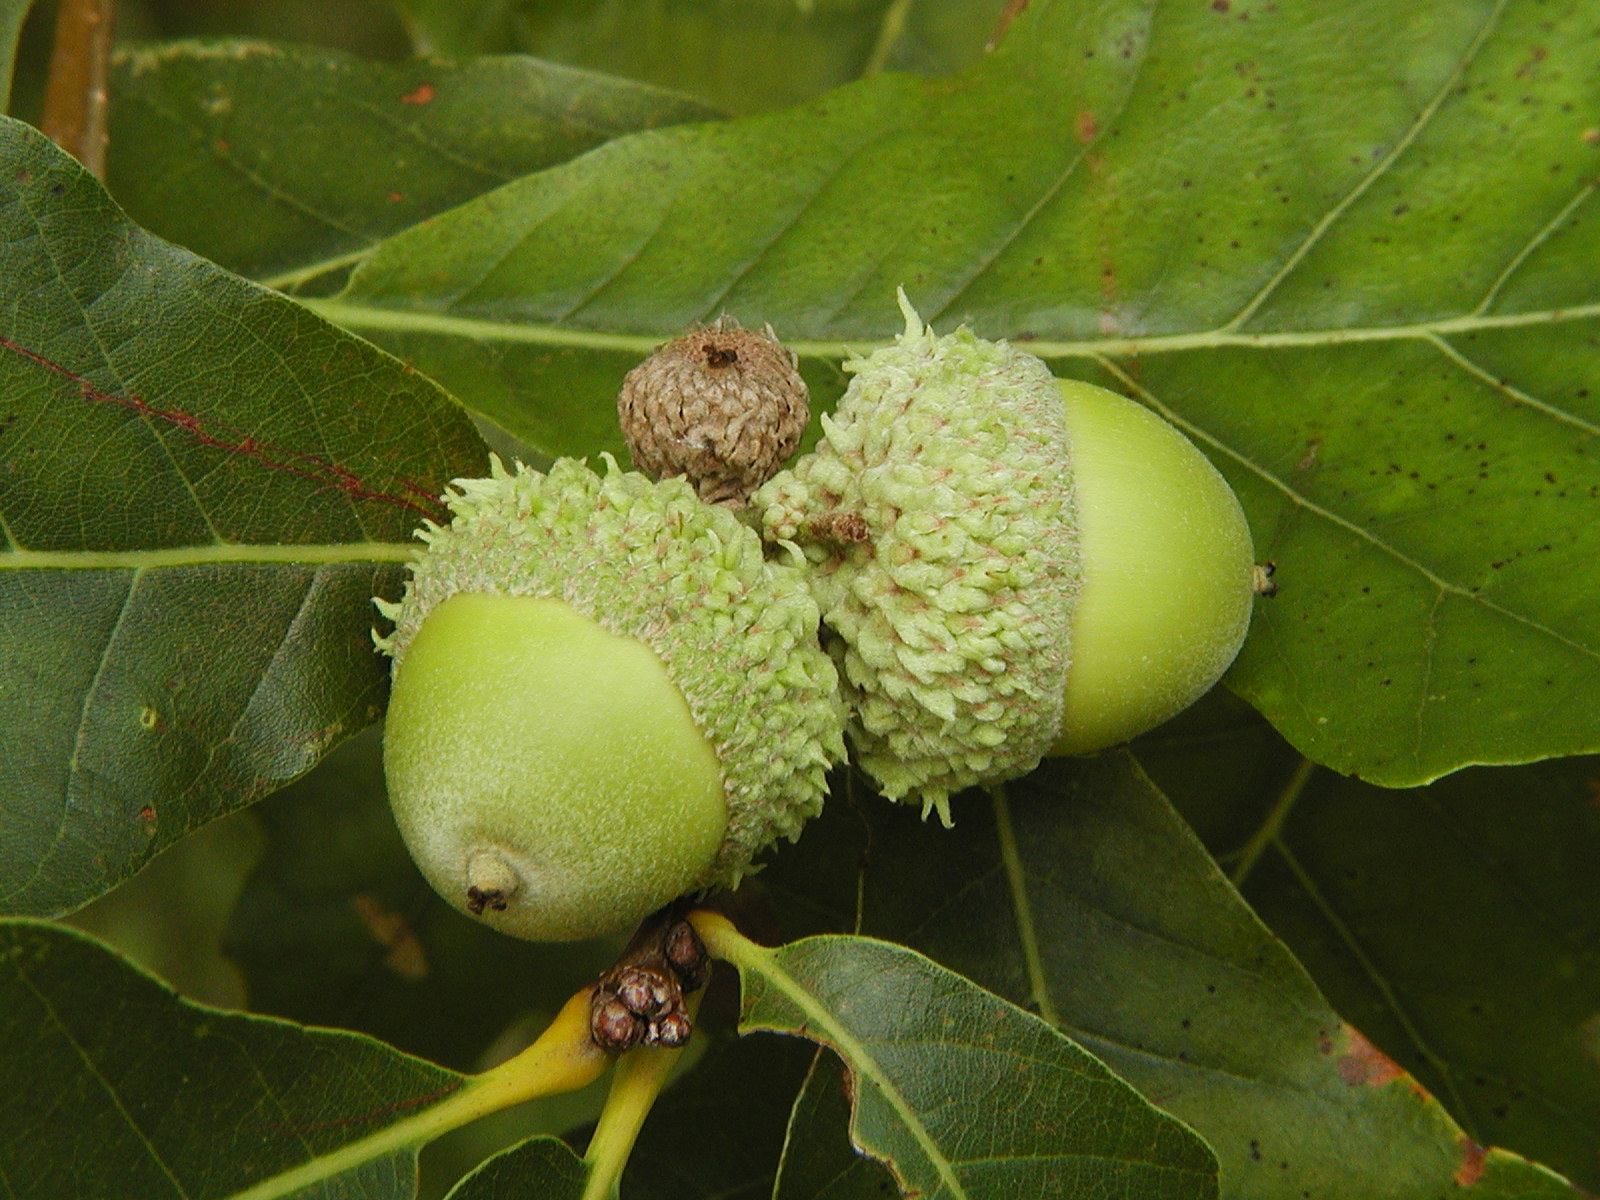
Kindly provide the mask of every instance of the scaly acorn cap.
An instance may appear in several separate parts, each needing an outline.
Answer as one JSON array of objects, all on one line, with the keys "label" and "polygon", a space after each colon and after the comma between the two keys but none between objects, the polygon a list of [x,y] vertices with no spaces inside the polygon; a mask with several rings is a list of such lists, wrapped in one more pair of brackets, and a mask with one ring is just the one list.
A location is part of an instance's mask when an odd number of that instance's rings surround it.
[{"label": "scaly acorn cap", "polygon": [[[608,456],[604,477],[576,461],[559,460],[547,474],[494,460],[489,478],[457,480],[445,498],[454,520],[418,531],[428,548],[414,562],[402,602],[376,602],[395,629],[377,645],[393,658],[394,686],[385,752],[392,802],[407,843],[432,884],[451,902],[512,933],[537,939],[577,937],[622,927],[683,892],[739,881],[754,856],[780,836],[793,838],[822,804],[827,767],[843,758],[842,715],[834,666],[817,644],[819,612],[798,568],[766,561],[760,539],[730,512],[699,501],[687,483],[622,472]],[[553,613],[560,638],[632,639],[648,649],[646,674],[659,662],[715,756],[726,804],[726,829],[695,872],[632,886],[627,874],[650,875],[653,808],[616,818],[600,780],[598,810],[578,818],[557,813],[566,843],[546,846],[542,814],[521,820],[517,806],[560,805],[629,752],[618,729],[581,727],[574,733],[598,767],[559,787],[526,766],[521,743],[561,721],[563,704],[613,704],[620,724],[637,697],[597,695],[607,685],[587,676],[591,643],[581,642],[555,696],[538,700],[555,711],[505,735],[494,729],[500,710],[519,707],[514,690],[529,669],[517,658],[508,681],[500,671],[493,623],[483,644],[489,693],[457,730],[441,730],[455,715],[434,681],[472,693],[475,670],[458,661],[479,643],[433,631],[526,617],[542,631]],[[618,788],[659,787],[653,751],[643,751]],[[422,671],[429,639],[448,646]],[[575,884],[529,879],[547,869]]]},{"label": "scaly acorn cap", "polygon": [[705,501],[738,508],[795,453],[809,417],[809,393],[794,355],[779,342],[769,325],[765,331],[746,330],[726,316],[712,324],[664,344],[627,374],[618,397],[618,418],[635,467],[656,478],[684,475]]},{"label": "scaly acorn cap", "polygon": [[813,565],[812,582],[843,678],[857,759],[891,799],[914,798],[949,824],[948,795],[966,786],[1018,776],[1034,768],[1060,735],[1079,565],[1066,414],[1055,380],[1039,359],[961,329],[940,338],[924,325],[901,290],[898,300],[907,325],[893,345],[844,365],[854,376],[832,417],[822,417],[825,436],[815,452],[772,479],[752,497],[769,541],[798,544]]}]

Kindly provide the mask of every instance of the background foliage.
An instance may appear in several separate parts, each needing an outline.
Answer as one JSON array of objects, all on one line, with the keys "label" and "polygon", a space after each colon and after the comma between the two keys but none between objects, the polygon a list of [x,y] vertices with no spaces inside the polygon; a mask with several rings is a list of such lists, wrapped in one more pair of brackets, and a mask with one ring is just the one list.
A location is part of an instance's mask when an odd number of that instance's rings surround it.
[{"label": "background foliage", "polygon": [[[482,471],[487,443],[529,459],[620,450],[611,408],[621,375],[658,341],[725,311],[790,340],[821,407],[842,390],[841,359],[892,334],[897,284],[941,330],[963,322],[1147,403],[1189,432],[1234,485],[1283,590],[1263,604],[1227,691],[1125,750],[957,800],[954,836],[890,807],[842,771],[828,812],[727,903],[741,928],[780,956],[743,963],[748,1026],[804,1031],[834,1050],[765,1035],[737,1040],[730,977],[706,1001],[706,1052],[660,1104],[630,1165],[624,1195],[1045,1194],[1094,1186],[1048,1155],[1084,1155],[1131,1195],[1436,1197],[1460,1188],[1533,1197],[1600,1188],[1600,833],[1600,544],[1600,293],[1600,20],[1585,0],[1297,4],[1256,0],[1034,0],[777,0],[435,4],[135,3],[123,7],[105,188],[25,124],[37,117],[53,7],[0,2],[0,79],[17,74],[0,140],[0,690],[13,716],[0,731],[0,993],[0,1180],[19,1197],[88,1189],[222,1196],[392,1123],[518,1047],[617,947],[516,945],[454,914],[420,882],[388,820],[370,725],[384,702],[366,597],[396,591],[410,533],[449,477]],[[433,1195],[508,1141],[582,1124],[598,1101],[587,1093],[463,1129],[422,1156]],[[488,1162],[456,1195],[582,1194],[585,1168],[558,1142],[538,1137]],[[413,1150],[341,1173],[325,1195],[411,1196]],[[52,916],[72,917],[202,1000],[247,1004],[255,1016],[197,1008]],[[982,1154],[941,1137],[934,1115],[981,1103]],[[1040,1066],[1027,1110],[997,1112],[1024,1043]],[[951,1046],[885,1052],[948,1011]],[[1134,1145],[1094,1141],[1110,1122],[1150,1131]],[[851,1008],[861,972],[891,985]]]}]

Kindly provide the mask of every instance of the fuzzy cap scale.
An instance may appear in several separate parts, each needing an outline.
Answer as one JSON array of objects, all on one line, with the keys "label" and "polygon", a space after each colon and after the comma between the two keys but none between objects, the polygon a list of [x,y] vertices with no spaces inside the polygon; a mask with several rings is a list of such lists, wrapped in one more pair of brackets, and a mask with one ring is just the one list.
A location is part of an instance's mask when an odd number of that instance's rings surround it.
[{"label": "fuzzy cap scale", "polygon": [[844,365],[854,376],[816,450],[753,495],[768,540],[799,545],[814,566],[812,581],[844,680],[857,759],[889,797],[917,799],[948,821],[947,796],[963,787],[1027,773],[1049,750],[1061,732],[1071,622],[1079,575],[1065,411],[1054,380],[1041,360],[1000,343],[983,341],[964,328],[940,338],[924,325],[901,292],[906,328],[893,345]]},{"label": "fuzzy cap scale", "polygon": [[621,470],[608,458],[604,477],[573,460],[558,460],[547,475],[519,465],[509,472],[496,458],[489,478],[457,480],[445,498],[455,519],[418,531],[428,548],[414,563],[402,602],[377,604],[396,627],[377,643],[401,667],[409,645],[431,610],[456,593],[552,598],[563,601],[610,633],[638,639],[658,656],[721,763],[730,821],[723,843],[698,887],[736,883],[754,856],[780,836],[792,838],[821,807],[827,768],[844,757],[836,672],[816,642],[819,611],[797,568],[765,562],[759,538],[729,511],[704,504],[682,478],[658,482]]}]

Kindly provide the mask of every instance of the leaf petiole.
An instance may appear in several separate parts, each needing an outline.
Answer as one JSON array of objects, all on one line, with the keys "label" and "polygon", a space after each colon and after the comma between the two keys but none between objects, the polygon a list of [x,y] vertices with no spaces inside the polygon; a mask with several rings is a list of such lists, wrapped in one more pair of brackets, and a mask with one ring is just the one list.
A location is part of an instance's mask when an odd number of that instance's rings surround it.
[{"label": "leaf petiole", "polygon": [[[608,1095],[583,1160],[590,1173],[581,1200],[618,1200],[621,1176],[643,1123],[681,1056],[682,1050],[640,1046],[620,1057]],[[692,1019],[699,1004],[696,996],[686,1004]]]},{"label": "leaf petiole", "polygon": [[601,1076],[612,1058],[592,1042],[589,1025],[592,988],[585,988],[572,996],[538,1039],[520,1054],[488,1071],[470,1078],[451,1095],[426,1110],[234,1194],[229,1200],[266,1200],[293,1195],[308,1186],[395,1151],[420,1144],[478,1118],[533,1099],[579,1089]]}]

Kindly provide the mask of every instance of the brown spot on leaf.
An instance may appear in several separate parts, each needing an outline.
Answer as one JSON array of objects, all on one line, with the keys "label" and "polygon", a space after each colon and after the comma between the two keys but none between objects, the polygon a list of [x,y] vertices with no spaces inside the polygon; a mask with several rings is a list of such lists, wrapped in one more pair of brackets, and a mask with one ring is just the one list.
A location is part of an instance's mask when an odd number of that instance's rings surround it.
[{"label": "brown spot on leaf", "polygon": [[392,911],[373,893],[359,893],[351,899],[352,907],[374,939],[387,949],[383,964],[401,978],[413,982],[426,978],[429,971],[425,948],[406,918]]},{"label": "brown spot on leaf", "polygon": [[1519,68],[1516,73],[1519,78],[1525,78],[1533,74],[1536,67],[1548,57],[1548,48],[1541,46],[1535,46],[1531,50],[1527,59]]},{"label": "brown spot on leaf", "polygon": [[1093,114],[1086,110],[1078,113],[1075,119],[1075,133],[1080,142],[1087,143],[1093,140],[1098,132],[1098,124]]},{"label": "brown spot on leaf", "polygon": [[434,86],[427,82],[422,82],[412,91],[401,97],[401,103],[411,105],[425,105],[431,103],[436,94]]},{"label": "brown spot on leaf", "polygon": [[1469,1187],[1479,1182],[1485,1173],[1487,1153],[1486,1148],[1464,1136],[1460,1140],[1462,1148],[1462,1159],[1453,1176],[1454,1183],[1462,1187]]},{"label": "brown spot on leaf", "polygon": [[[216,417],[163,406],[136,395],[100,391],[86,378],[33,349],[0,335],[0,352],[9,352],[70,384],[85,402],[120,407],[155,425],[172,428],[202,446],[237,455],[266,468],[291,474],[344,492],[353,499],[382,501],[428,515],[438,515],[439,507],[433,500],[426,507],[407,497],[388,494],[371,487],[348,468],[306,452],[263,442],[240,428],[220,422]],[[259,779],[253,782],[245,799],[252,799],[279,785]]]},{"label": "brown spot on leaf", "polygon": [[1008,0],[995,32],[989,43],[990,50],[998,45],[1008,31],[1013,22],[1028,6],[1029,0]]},{"label": "brown spot on leaf", "polygon": [[1375,1046],[1362,1034],[1353,1027],[1346,1025],[1341,1028],[1344,1036],[1344,1052],[1337,1058],[1336,1063],[1340,1078],[1349,1086],[1363,1085],[1377,1087],[1385,1085],[1403,1076],[1403,1069]]}]

